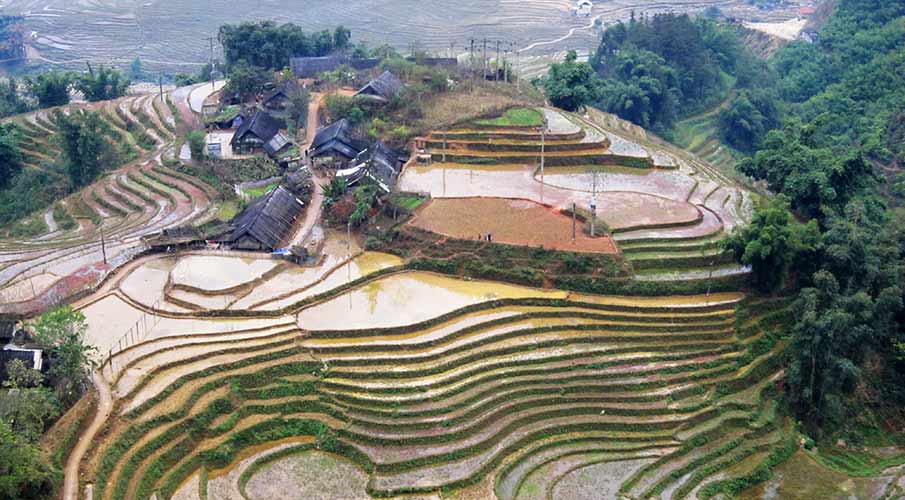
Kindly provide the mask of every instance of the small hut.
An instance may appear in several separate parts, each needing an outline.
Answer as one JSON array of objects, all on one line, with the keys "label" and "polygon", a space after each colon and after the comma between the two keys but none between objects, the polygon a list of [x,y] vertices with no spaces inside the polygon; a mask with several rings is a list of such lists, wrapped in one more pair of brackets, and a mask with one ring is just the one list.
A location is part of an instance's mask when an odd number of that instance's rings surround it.
[{"label": "small hut", "polygon": [[392,73],[388,71],[384,71],[380,76],[372,80],[359,90],[356,96],[368,97],[382,102],[386,102],[390,101],[400,94],[404,87],[403,82]]},{"label": "small hut", "polygon": [[261,103],[266,111],[271,115],[278,118],[284,118],[288,117],[290,99],[294,95],[300,92],[301,89],[294,79],[290,79],[273,89],[267,92],[263,95]]},{"label": "small hut", "polygon": [[234,229],[228,237],[226,242],[236,249],[244,250],[272,252],[281,247],[281,242],[291,233],[298,218],[303,212],[303,202],[283,186],[279,186],[269,193],[257,199],[244,210],[235,220]]}]

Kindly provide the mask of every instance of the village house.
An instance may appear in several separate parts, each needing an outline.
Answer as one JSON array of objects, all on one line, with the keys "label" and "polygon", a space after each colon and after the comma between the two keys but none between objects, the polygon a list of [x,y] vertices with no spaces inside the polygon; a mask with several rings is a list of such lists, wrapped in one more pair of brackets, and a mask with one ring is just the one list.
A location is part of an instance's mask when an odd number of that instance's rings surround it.
[{"label": "village house", "polygon": [[388,71],[384,71],[380,76],[372,80],[356,93],[356,97],[365,97],[374,99],[383,102],[389,102],[400,94],[404,87],[403,82],[392,73]]},{"label": "village house", "polygon": [[264,94],[262,98],[261,104],[266,111],[272,116],[279,119],[284,119],[288,117],[290,100],[292,96],[300,92],[301,89],[294,79],[291,79]]},{"label": "village house", "polygon": [[230,143],[234,152],[245,154],[254,153],[263,149],[268,155],[275,155],[292,142],[289,138],[281,132],[282,123],[264,111],[258,110],[250,117],[245,119],[235,133]]},{"label": "village house", "polygon": [[289,236],[294,228],[296,222],[303,212],[303,202],[282,185],[254,201],[236,218],[233,231],[227,236],[225,242],[235,249],[240,250],[272,252],[280,248],[281,242]]},{"label": "village house", "polygon": [[308,157],[314,166],[341,170],[347,168],[351,165],[355,165],[354,161],[361,151],[367,148],[367,144],[353,137],[351,124],[345,119],[341,119],[325,127],[320,128],[317,132],[314,139],[307,152]]}]

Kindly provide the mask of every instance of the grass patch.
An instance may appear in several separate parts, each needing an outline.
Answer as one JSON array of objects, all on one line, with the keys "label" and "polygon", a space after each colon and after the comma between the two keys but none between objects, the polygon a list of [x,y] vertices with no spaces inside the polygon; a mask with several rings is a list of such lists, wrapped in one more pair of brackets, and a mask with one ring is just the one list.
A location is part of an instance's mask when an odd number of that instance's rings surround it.
[{"label": "grass patch", "polygon": [[216,213],[215,218],[220,221],[224,222],[228,222],[235,218],[240,211],[241,210],[240,201],[236,199],[232,199],[230,200],[226,200],[221,203]]},{"label": "grass patch", "polygon": [[880,475],[885,469],[905,464],[905,454],[898,454],[887,458],[877,456],[865,451],[852,450],[833,447],[829,448],[823,447],[818,453],[806,451],[808,455],[821,464],[830,469],[854,477],[868,477]]},{"label": "grass patch", "polygon": [[522,127],[541,126],[543,122],[543,114],[535,109],[525,108],[513,108],[508,110],[501,116],[496,118],[479,120],[474,123],[481,126],[502,127]]},{"label": "grass patch", "polygon": [[392,198],[392,203],[406,210],[413,212],[423,204],[426,200],[425,198],[415,195],[401,194]]},{"label": "grass patch", "polygon": [[9,237],[18,238],[27,238],[37,236],[48,232],[48,228],[43,218],[43,214],[34,214],[9,226],[6,232]]},{"label": "grass patch", "polygon": [[275,182],[258,188],[254,188],[243,190],[251,199],[255,199],[269,193],[278,187],[280,183],[279,182]]},{"label": "grass patch", "polygon": [[53,216],[60,229],[69,231],[76,228],[77,224],[75,220],[61,203],[56,203],[53,207]]}]

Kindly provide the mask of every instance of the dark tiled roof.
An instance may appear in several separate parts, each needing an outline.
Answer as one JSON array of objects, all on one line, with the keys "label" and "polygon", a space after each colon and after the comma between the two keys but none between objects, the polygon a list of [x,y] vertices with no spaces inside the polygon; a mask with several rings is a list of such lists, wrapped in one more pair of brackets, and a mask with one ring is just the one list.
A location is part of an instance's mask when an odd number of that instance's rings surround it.
[{"label": "dark tiled roof", "polygon": [[302,205],[293,194],[283,187],[279,186],[269,193],[259,198],[246,208],[236,220],[234,232],[229,236],[229,241],[234,242],[247,235],[252,237],[268,249],[273,250],[279,247],[280,243],[289,233],[292,229],[296,220],[301,214],[303,209]]},{"label": "dark tiled roof", "polygon": [[394,187],[402,166],[405,160],[405,155],[389,147],[379,140],[359,155],[358,161],[368,162],[367,175],[385,186],[390,190]]},{"label": "dark tiled roof", "polygon": [[290,59],[290,67],[293,73],[297,76],[307,78],[313,77],[320,73],[332,71],[346,62],[346,58],[342,56],[325,56],[323,57],[295,57]]},{"label": "dark tiled roof", "polygon": [[351,135],[351,125],[346,119],[342,119],[318,130],[312,143],[309,149],[309,156],[316,157],[329,152],[337,152],[351,159],[355,158],[367,145],[358,140],[354,139]]},{"label": "dark tiled roof", "polygon": [[391,72],[386,71],[378,77],[371,81],[360,90],[356,95],[369,95],[381,98],[385,100],[390,100],[400,93],[404,86],[403,82]]},{"label": "dark tiled roof", "polygon": [[266,104],[278,96],[289,97],[300,90],[299,86],[293,78],[285,82],[274,89],[264,94],[262,102]]},{"label": "dark tiled roof", "polygon": [[257,110],[252,116],[244,121],[233,137],[232,142],[234,144],[238,141],[243,139],[246,135],[250,133],[265,143],[271,140],[279,131],[282,124],[272,116],[265,112]]}]

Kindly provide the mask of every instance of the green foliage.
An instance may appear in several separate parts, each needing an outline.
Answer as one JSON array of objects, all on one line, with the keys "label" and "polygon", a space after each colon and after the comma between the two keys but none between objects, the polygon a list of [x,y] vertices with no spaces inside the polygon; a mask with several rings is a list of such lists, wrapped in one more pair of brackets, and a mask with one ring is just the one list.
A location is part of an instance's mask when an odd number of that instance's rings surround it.
[{"label": "green foliage", "polygon": [[733,253],[739,263],[751,266],[755,285],[761,290],[767,292],[774,291],[784,283],[792,266],[800,272],[805,269],[812,260],[820,243],[820,234],[815,221],[805,225],[795,223],[789,211],[788,202],[781,197],[757,207],[750,225],[738,228],[723,244],[725,248]]},{"label": "green foliage", "polygon": [[541,80],[541,84],[544,88],[547,96],[554,105],[568,111],[575,111],[595,100],[598,94],[600,82],[592,67],[587,63],[578,62],[576,51],[569,51],[564,62],[552,64],[547,76]]},{"label": "green foliage", "polygon": [[55,113],[55,118],[59,131],[59,139],[67,161],[67,169],[72,185],[76,187],[84,186],[92,182],[103,170],[112,166],[116,163],[115,153],[105,138],[105,133],[110,127],[100,116],[97,112],[88,111],[81,113],[74,113],[67,115],[59,112]]},{"label": "green foliage", "polygon": [[12,429],[4,420],[0,418],[0,454],[3,458],[0,462],[0,497],[9,499],[36,500],[50,498],[53,493],[53,483],[57,473],[42,458],[41,452],[37,445],[27,440]]},{"label": "green foliage", "polygon": [[364,122],[371,117],[373,109],[373,102],[367,98],[361,97],[350,97],[342,95],[328,95],[324,100],[325,109],[331,121],[335,121],[344,118],[353,124],[359,124]]},{"label": "green foliage", "polygon": [[14,175],[19,172],[21,168],[22,158],[21,151],[19,147],[20,133],[16,126],[10,123],[0,123],[0,188],[6,187]]},{"label": "green foliage", "polygon": [[18,88],[19,84],[14,78],[8,78],[4,80],[0,80],[0,118],[2,118],[17,114],[23,113],[30,110],[32,106],[25,100],[21,96]]},{"label": "green foliage", "polygon": [[227,93],[238,93],[243,96],[255,94],[261,91],[265,83],[272,81],[274,75],[260,67],[250,65],[244,60],[243,60],[231,66],[227,83],[225,88]]},{"label": "green foliage", "polygon": [[762,68],[743,47],[731,27],[723,26],[703,18],[693,19],[686,15],[660,14],[638,20],[633,16],[629,23],[620,23],[607,29],[602,35],[600,44],[590,63],[604,79],[596,106],[643,126],[665,131],[680,117],[688,115],[709,105],[722,98],[727,87],[723,74],[737,75],[745,82],[759,78]]},{"label": "green foliage", "polygon": [[905,64],[905,8],[901,2],[878,2],[870,0],[848,0],[840,3],[815,44],[794,42],[776,54],[773,65],[780,77],[778,88],[780,96],[791,105],[795,114],[814,127],[813,135],[817,145],[842,151],[854,146],[864,150],[867,155],[885,162],[897,158],[901,161],[902,143],[891,139],[901,127],[902,104],[905,100],[905,73],[901,69]]},{"label": "green foliage", "polygon": [[348,184],[345,178],[339,177],[334,177],[329,184],[322,187],[323,192],[325,199],[325,203],[330,204],[335,202],[343,197],[348,188]]},{"label": "green foliage", "polygon": [[749,152],[759,145],[768,131],[779,126],[780,113],[776,105],[777,96],[768,90],[755,89],[753,90],[742,90],[732,98],[729,107],[720,111],[719,116],[719,123],[724,141],[740,151]]},{"label": "green foliage", "polygon": [[479,120],[476,123],[483,126],[504,127],[538,127],[542,125],[543,121],[543,114],[535,109],[525,108],[513,108],[508,110],[501,116],[496,118]]},{"label": "green foliage", "polygon": [[872,166],[856,148],[839,151],[827,146],[822,146],[815,135],[817,131],[813,125],[805,125],[796,120],[790,120],[782,130],[771,131],[764,140],[763,147],[755,156],[740,163],[739,170],[750,177],[766,180],[771,190],[782,193],[789,197],[792,208],[812,217],[824,218],[830,211],[838,211],[855,196],[876,185],[878,177]]},{"label": "green foliage", "polygon": [[186,137],[191,153],[192,159],[196,161],[200,161],[204,159],[206,155],[206,132],[202,130],[197,130],[188,133]]},{"label": "green foliage", "polygon": [[88,370],[92,365],[91,357],[97,349],[87,344],[85,340],[87,325],[84,315],[78,311],[74,311],[71,307],[65,306],[50,311],[40,316],[32,325],[35,341],[44,349],[48,350],[54,358],[55,362],[48,373],[62,401],[69,403],[79,399],[87,381]]},{"label": "green foliage", "polygon": [[852,202],[841,216],[835,216],[827,221],[822,250],[818,258],[819,270],[813,276],[813,286],[803,289],[796,305],[793,348],[796,356],[788,372],[789,400],[810,431],[818,433],[852,423],[859,407],[870,402],[868,387],[885,392],[887,401],[905,401],[899,385],[894,381],[901,380],[898,365],[882,363],[865,366],[865,362],[874,355],[894,356],[893,344],[902,340],[901,317],[905,295],[902,286],[905,281],[905,239],[900,222],[897,226],[874,200],[867,199]]},{"label": "green foliage", "polygon": [[224,51],[227,64],[231,67],[242,61],[252,66],[279,70],[287,66],[291,57],[303,56],[324,56],[336,50],[342,50],[348,46],[351,35],[349,30],[339,25],[332,33],[326,30],[315,33],[306,33],[299,26],[289,23],[279,25],[273,21],[244,22],[237,25],[227,24],[220,27],[218,37]]},{"label": "green foliage", "polygon": [[125,95],[127,89],[131,82],[119,71],[113,68],[101,66],[96,70],[92,70],[75,80],[74,87],[84,93],[86,99],[91,102],[116,99]]},{"label": "green foliage", "polygon": [[30,92],[38,101],[39,107],[45,108],[59,106],[68,104],[70,100],[69,92],[76,78],[70,73],[54,71],[39,74],[33,78],[25,79]]},{"label": "green foliage", "polygon": [[310,92],[306,89],[300,87],[297,91],[290,93],[288,101],[288,111],[290,120],[297,126],[304,126],[307,120],[310,102]]}]

